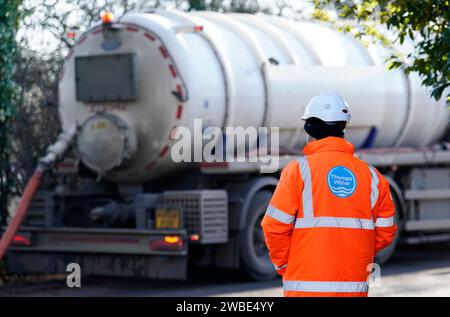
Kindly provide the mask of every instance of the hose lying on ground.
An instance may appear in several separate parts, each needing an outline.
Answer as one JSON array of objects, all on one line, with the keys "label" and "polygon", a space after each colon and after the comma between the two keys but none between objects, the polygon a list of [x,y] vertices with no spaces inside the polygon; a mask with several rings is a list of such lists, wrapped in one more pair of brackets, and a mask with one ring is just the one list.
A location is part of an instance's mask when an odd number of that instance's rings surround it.
[{"label": "hose lying on ground", "polygon": [[62,132],[58,137],[58,141],[56,142],[48,148],[46,156],[40,159],[37,167],[28,183],[22,196],[15,214],[12,220],[9,224],[0,241],[0,261],[4,257],[12,241],[27,213],[30,204],[37,190],[45,172],[52,167],[57,160],[61,159],[71,144],[76,132],[76,128],[74,127],[66,132]]}]

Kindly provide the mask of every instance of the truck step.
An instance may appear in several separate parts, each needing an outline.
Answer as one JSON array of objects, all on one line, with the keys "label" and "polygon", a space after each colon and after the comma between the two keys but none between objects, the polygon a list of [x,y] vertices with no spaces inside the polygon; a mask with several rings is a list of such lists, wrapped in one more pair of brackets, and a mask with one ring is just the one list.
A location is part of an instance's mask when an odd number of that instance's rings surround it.
[{"label": "truck step", "polygon": [[410,190],[406,190],[404,196],[406,200],[424,200],[445,199],[450,199],[450,189],[444,188],[446,189],[428,189],[420,190],[414,189]]},{"label": "truck step", "polygon": [[438,233],[440,234],[432,234],[420,235],[405,237],[401,238],[401,242],[403,243],[410,244],[415,244],[430,243],[445,242],[450,241],[450,234],[442,233]]},{"label": "truck step", "polygon": [[430,220],[416,220],[408,221],[406,222],[404,230],[407,231],[427,231],[446,230],[450,230],[450,219],[434,219]]}]

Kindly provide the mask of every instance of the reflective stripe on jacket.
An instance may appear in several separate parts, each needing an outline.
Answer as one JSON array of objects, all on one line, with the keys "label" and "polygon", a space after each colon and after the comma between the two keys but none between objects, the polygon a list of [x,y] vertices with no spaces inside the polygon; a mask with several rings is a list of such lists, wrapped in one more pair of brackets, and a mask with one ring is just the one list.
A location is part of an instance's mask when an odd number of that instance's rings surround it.
[{"label": "reflective stripe on jacket", "polygon": [[284,296],[367,296],[368,288],[367,279],[369,274],[368,265],[372,263],[375,254],[393,241],[396,229],[394,222],[394,207],[387,180],[373,167],[355,157],[353,145],[342,138],[330,137],[308,143],[304,150],[305,156],[290,162],[283,170],[278,184],[262,222],[267,246],[275,268],[283,278]]}]

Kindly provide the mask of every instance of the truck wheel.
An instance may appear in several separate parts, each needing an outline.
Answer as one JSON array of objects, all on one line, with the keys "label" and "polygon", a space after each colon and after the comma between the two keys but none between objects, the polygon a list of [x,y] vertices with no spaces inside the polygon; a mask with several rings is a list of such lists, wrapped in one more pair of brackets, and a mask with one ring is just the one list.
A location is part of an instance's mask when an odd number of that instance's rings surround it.
[{"label": "truck wheel", "polygon": [[261,222],[264,216],[267,207],[273,193],[267,190],[262,190],[254,196],[250,204],[247,216],[245,227],[240,234],[239,240],[241,261],[244,265],[248,275],[255,280],[261,281],[274,279],[277,275],[269,256],[264,237]]},{"label": "truck wheel", "polygon": [[383,249],[377,254],[375,258],[375,262],[381,265],[384,264],[390,259],[394,252],[398,243],[398,242],[402,228],[403,228],[402,221],[399,215],[400,205],[396,196],[392,195],[396,210],[395,217],[395,223],[397,226],[397,231],[394,239],[392,243],[387,247]]}]

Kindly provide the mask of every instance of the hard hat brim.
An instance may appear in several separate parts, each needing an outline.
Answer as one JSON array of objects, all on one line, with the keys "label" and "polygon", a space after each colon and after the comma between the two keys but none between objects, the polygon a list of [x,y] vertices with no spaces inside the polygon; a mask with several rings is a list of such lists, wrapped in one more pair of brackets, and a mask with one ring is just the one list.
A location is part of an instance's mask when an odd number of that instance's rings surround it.
[{"label": "hard hat brim", "polygon": [[314,117],[319,119],[325,122],[330,122],[343,121],[350,122],[351,116],[350,114],[346,114],[344,115],[340,113],[312,113],[308,115],[304,115],[300,118],[303,120],[306,120]]}]

